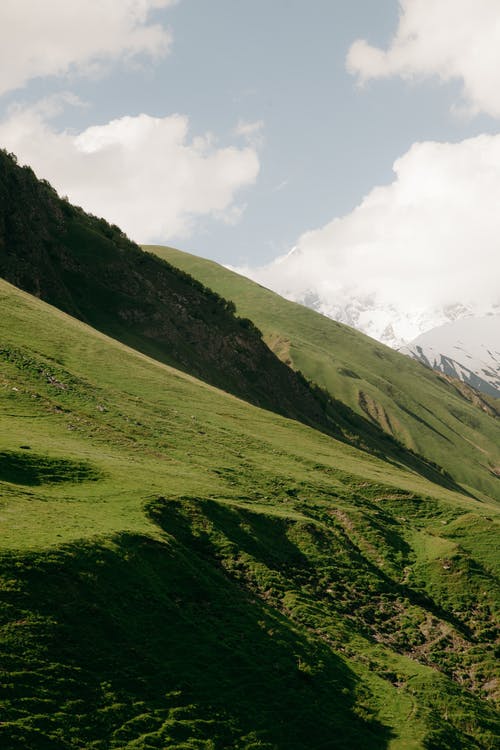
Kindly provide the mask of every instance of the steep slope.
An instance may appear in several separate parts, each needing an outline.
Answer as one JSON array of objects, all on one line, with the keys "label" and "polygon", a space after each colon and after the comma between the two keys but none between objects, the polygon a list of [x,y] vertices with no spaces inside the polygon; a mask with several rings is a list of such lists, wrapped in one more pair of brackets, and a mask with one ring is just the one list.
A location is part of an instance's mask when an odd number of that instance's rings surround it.
[{"label": "steep slope", "polygon": [[325,411],[326,403],[310,390],[305,382],[280,361],[261,340],[261,334],[250,321],[236,318],[231,305],[193,279],[154,256],[148,255],[127,239],[119,229],[85,213],[60,199],[48,183],[37,180],[30,167],[17,167],[14,157],[0,150],[0,273],[6,280],[142,351],[259,405],[329,430],[338,429]]},{"label": "steep slope", "polygon": [[149,249],[191,274],[227,298],[235,302],[238,313],[252,318],[264,333],[266,341],[283,360],[302,372],[355,412],[367,418],[411,449],[440,465],[462,484],[500,499],[500,424],[493,409],[473,403],[443,378],[417,363],[354,330],[299,305],[285,300],[267,289],[214,263],[174,249],[150,246]]},{"label": "steep slope", "polygon": [[451,488],[457,484],[433,462],[412,453],[394,439],[390,439],[374,424],[341,402],[334,403],[328,394],[310,386],[304,377],[282,362],[262,340],[262,335],[251,320],[234,316],[234,306],[190,276],[129,241],[117,227],[90,215],[60,199],[48,183],[37,179],[29,167],[18,167],[13,156],[0,151],[0,275],[12,283],[162,362],[168,363],[255,404],[295,419],[402,463]]},{"label": "steep slope", "polygon": [[470,317],[435,328],[423,334],[401,349],[401,353],[407,354],[433,369],[455,378],[480,391],[496,398],[500,398],[500,314],[482,317]]},{"label": "steep slope", "polygon": [[0,358],[0,548],[0,657],[2,664],[0,743],[2,748],[121,749],[164,747],[174,750],[310,750],[314,748],[389,748],[393,750],[494,748],[498,729],[493,704],[496,688],[493,643],[499,579],[493,544],[499,506],[459,495],[291,420],[254,407],[130,349],[6,283],[0,282],[1,345]]}]

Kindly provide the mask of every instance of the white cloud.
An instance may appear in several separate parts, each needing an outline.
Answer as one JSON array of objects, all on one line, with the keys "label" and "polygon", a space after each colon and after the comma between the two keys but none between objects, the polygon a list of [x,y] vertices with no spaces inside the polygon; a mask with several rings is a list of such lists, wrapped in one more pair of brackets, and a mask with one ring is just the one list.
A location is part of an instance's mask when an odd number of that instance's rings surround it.
[{"label": "white cloud", "polygon": [[352,74],[357,74],[361,83],[373,79],[399,75],[404,78],[420,78],[436,76],[445,82],[460,78],[463,83],[463,96],[470,113],[484,112],[500,118],[500,88],[498,84],[498,72],[500,65],[500,8],[498,0],[400,0],[400,14],[399,25],[395,35],[386,51],[369,45],[365,40],[357,40],[350,48],[347,59],[347,68]]},{"label": "white cloud", "polygon": [[151,23],[148,19],[152,10],[171,6],[175,0],[44,0],[38,3],[31,0],[3,0],[0,4],[0,94],[21,87],[34,77],[94,71],[114,59],[148,55],[156,58],[164,55],[168,50],[171,40],[170,32],[158,23]]},{"label": "white cloud", "polygon": [[500,135],[482,135],[456,144],[432,142],[417,143],[394,164],[395,179],[391,184],[374,188],[350,214],[334,220],[322,228],[303,234],[292,252],[261,269],[242,269],[250,276],[290,298],[315,301],[319,310],[358,327],[381,339],[386,325],[405,319],[395,337],[408,338],[433,325],[432,317],[436,310],[449,309],[457,303],[479,310],[500,303]]},{"label": "white cloud", "polygon": [[262,147],[264,141],[263,136],[264,122],[261,120],[251,122],[240,120],[234,130],[234,134],[245,139],[249,144],[259,148]]},{"label": "white cloud", "polygon": [[255,183],[259,170],[259,157],[253,147],[217,147],[211,134],[190,138],[188,117],[177,114],[158,119],[144,114],[112,120],[105,125],[93,126],[77,134],[59,132],[52,127],[48,117],[56,113],[59,101],[52,99],[30,108],[13,108],[6,119],[0,123],[0,144],[16,154],[21,162],[30,164],[39,176],[49,180],[56,189],[87,210],[118,225],[136,241],[168,240],[189,236],[197,217],[208,216],[231,223],[238,219],[241,208],[234,203],[237,190]]}]

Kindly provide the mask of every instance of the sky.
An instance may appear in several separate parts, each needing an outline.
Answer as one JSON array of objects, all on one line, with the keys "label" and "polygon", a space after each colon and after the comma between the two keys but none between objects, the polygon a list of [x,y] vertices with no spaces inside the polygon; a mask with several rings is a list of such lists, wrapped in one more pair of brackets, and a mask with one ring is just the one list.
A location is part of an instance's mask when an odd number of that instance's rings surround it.
[{"label": "sky", "polygon": [[0,7],[0,146],[14,153],[70,200],[122,227],[135,242],[169,244],[239,269],[290,297],[301,299],[312,293],[322,300],[325,312],[358,296],[416,316],[439,306],[500,303],[500,129],[500,3],[494,0],[183,0],[2,0]]}]

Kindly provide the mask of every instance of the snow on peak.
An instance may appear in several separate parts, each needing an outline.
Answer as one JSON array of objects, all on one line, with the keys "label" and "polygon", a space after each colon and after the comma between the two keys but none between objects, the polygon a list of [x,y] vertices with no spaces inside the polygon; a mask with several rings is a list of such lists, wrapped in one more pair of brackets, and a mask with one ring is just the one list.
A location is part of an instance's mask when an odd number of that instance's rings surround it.
[{"label": "snow on peak", "polygon": [[436,370],[457,378],[486,393],[500,397],[500,314],[492,314],[484,316],[470,316],[437,327],[419,336],[400,351],[411,356]]}]

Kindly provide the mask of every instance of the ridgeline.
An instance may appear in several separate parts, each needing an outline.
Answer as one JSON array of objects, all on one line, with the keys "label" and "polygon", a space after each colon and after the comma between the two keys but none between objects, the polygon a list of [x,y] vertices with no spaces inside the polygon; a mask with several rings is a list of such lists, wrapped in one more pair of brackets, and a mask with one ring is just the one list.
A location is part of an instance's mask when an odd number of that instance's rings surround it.
[{"label": "ridgeline", "polygon": [[[431,463],[403,449],[379,422],[343,393],[317,390],[270,351],[255,328],[267,322],[236,318],[233,305],[174,267],[139,250],[118,230],[59,199],[52,189],[4,153],[0,157],[0,265],[0,304],[2,331],[0,346],[0,645],[0,745],[3,750],[147,750],[358,750],[494,750],[499,734],[498,703],[498,503],[479,470],[464,487],[458,469],[452,477]],[[458,395],[443,404],[475,418],[474,435],[482,449],[493,452],[498,419]],[[348,330],[338,326],[336,355],[351,373],[347,382],[379,383],[381,375],[363,368]],[[423,405],[454,389],[405,377]],[[437,411],[414,439],[433,433]],[[304,365],[317,343],[304,340]],[[297,337],[290,346],[294,366],[301,346]],[[396,378],[386,357],[385,383]],[[449,421],[440,428],[447,437],[457,424]]]}]

